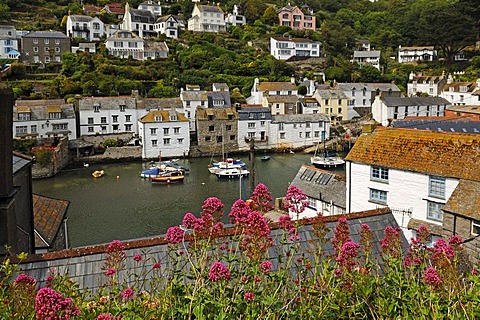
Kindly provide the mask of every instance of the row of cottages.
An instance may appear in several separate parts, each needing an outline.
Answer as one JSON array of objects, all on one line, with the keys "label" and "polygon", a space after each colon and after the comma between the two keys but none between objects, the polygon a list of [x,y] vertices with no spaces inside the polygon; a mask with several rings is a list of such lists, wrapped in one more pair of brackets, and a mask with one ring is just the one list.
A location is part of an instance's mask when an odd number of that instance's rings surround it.
[{"label": "row of cottages", "polygon": [[[476,246],[480,232],[480,218],[478,214],[480,207],[480,135],[476,134],[424,131],[413,129],[377,128],[373,133],[361,135],[346,158],[347,189],[346,200],[347,213],[389,206],[408,240],[416,235],[416,231],[421,224],[427,226],[434,236],[433,241],[439,236],[458,234],[468,241],[473,239]],[[477,249],[475,256],[478,263],[479,255]]]},{"label": "row of cottages", "polygon": [[315,41],[308,39],[304,38],[280,37],[270,37],[270,54],[279,60],[287,60],[293,57],[308,57],[317,58],[321,56],[322,44],[321,42]]},{"label": "row of cottages", "polygon": [[440,97],[384,97],[380,95],[375,98],[375,99],[372,105],[372,117],[384,126],[388,126],[392,120],[399,119],[403,119],[409,117],[441,117],[445,116],[445,110],[450,104],[448,100]]},{"label": "row of cottages", "polygon": [[76,120],[73,104],[67,103],[62,99],[54,99],[52,100],[16,100],[15,103],[13,117],[13,138],[35,138],[58,137],[67,137],[70,139],[77,139]]},{"label": "row of cottages", "polygon": [[316,18],[311,11],[309,15],[308,15],[303,12],[298,6],[291,6],[289,2],[289,4],[277,10],[278,18],[280,26],[287,26],[295,30],[316,30]]}]

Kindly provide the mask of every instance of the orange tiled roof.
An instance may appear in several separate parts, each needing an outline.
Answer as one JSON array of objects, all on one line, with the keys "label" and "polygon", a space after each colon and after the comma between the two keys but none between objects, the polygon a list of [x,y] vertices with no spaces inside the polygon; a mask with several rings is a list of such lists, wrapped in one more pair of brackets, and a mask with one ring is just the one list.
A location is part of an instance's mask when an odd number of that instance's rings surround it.
[{"label": "orange tiled roof", "polygon": [[54,240],[60,227],[69,205],[69,202],[65,200],[60,200],[37,195],[33,194],[34,223],[34,227],[37,232],[47,243],[45,243],[37,234],[35,237],[35,247],[43,247],[50,246]]},{"label": "orange tiled roof", "polygon": [[472,134],[438,132],[412,129],[401,129],[377,128],[372,134],[360,136],[345,160],[355,162],[376,165],[396,169],[470,180],[480,181],[480,135]]},{"label": "orange tiled roof", "polygon": [[273,91],[290,90],[292,91],[297,90],[297,86],[294,84],[290,82],[261,82],[258,86],[258,90],[263,91]]}]

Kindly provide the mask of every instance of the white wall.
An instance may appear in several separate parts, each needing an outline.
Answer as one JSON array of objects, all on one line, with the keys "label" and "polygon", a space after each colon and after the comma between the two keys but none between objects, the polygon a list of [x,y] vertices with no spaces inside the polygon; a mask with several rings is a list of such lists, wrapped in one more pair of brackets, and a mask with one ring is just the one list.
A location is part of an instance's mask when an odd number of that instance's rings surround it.
[{"label": "white wall", "polygon": [[[272,148],[280,148],[284,147],[299,148],[314,145],[321,141],[322,135],[322,131],[325,131],[326,140],[329,136],[329,123],[325,122],[316,122],[312,122],[309,129],[306,127],[306,123],[296,123],[296,129],[293,123],[284,123],[284,130],[279,130],[279,123],[275,122],[275,123],[272,122],[270,126],[269,143]],[[310,132],[310,137],[307,137],[306,132]],[[315,136],[315,132],[318,132],[318,137]],[[285,138],[281,138],[283,132]]]},{"label": "white wall", "polygon": [[[110,110],[100,109],[99,113],[92,110],[80,110],[80,135],[93,135],[97,133],[103,134],[107,134],[121,132],[126,132],[125,127],[126,124],[132,124],[132,130],[127,132],[133,132],[138,134],[138,120],[148,112],[144,109],[127,109],[123,112],[118,109]],[[93,125],[88,124],[88,117],[92,117],[94,121]],[[114,132],[113,127],[114,124],[118,124],[119,128],[117,132]],[[118,115],[118,122],[114,123],[113,118],[114,115]],[[101,117],[106,117],[106,123],[101,123]],[[88,128],[94,126],[94,131],[89,133]],[[126,121],[126,115],[130,115],[130,122]],[[106,126],[106,130],[102,132],[101,126]]]},{"label": "white wall", "polygon": [[[188,155],[190,147],[189,126],[188,121],[170,121],[166,122],[144,123],[139,122],[139,134],[142,139],[142,158],[149,159],[158,158],[159,156],[168,158]],[[164,143],[164,138],[170,138],[170,144],[166,145]],[[151,128],[156,128],[156,135],[151,135]],[[169,135],[164,134],[164,128],[169,128]],[[178,134],[174,134],[174,128],[180,128]],[[152,145],[152,140],[157,140],[157,146]],[[182,143],[179,142],[179,139],[183,139]]]},{"label": "white wall", "polygon": [[[451,195],[458,183],[458,179],[446,178],[445,195],[445,199],[440,199],[429,196],[429,175],[427,174],[413,172],[393,169],[389,169],[389,178],[388,183],[370,180],[370,174],[371,166],[365,164],[353,163],[348,160],[346,164],[347,186],[347,212],[355,212],[374,209],[387,206],[393,209],[412,209],[412,218],[427,221],[439,225],[443,224],[434,220],[427,220],[427,200],[441,203],[445,203]],[[385,191],[387,192],[387,205],[375,203],[370,201],[370,188]],[[394,215],[400,227],[401,226],[407,238],[410,239],[414,234],[406,228],[409,220],[409,216]]]},{"label": "white wall", "polygon": [[[239,150],[245,151],[250,149],[249,143],[245,142],[245,137],[247,137],[250,132],[255,132],[255,139],[261,139],[261,132],[264,131],[266,136],[270,139],[269,135],[270,129],[271,119],[266,120],[246,120],[238,121],[238,127],[237,125],[238,131],[238,146]],[[268,145],[262,145],[261,149],[270,149],[270,140],[268,140]],[[248,128],[248,123],[255,123],[255,128]],[[264,125],[262,127],[261,122],[264,121]]]}]

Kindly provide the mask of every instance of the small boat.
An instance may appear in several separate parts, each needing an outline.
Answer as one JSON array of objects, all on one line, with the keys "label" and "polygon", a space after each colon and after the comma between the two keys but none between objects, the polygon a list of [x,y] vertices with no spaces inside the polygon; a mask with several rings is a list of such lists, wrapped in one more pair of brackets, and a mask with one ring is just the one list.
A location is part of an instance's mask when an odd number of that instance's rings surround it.
[{"label": "small boat", "polygon": [[266,155],[264,156],[262,156],[261,159],[262,161],[266,161],[270,160],[270,156]]},{"label": "small boat", "polygon": [[224,178],[231,179],[248,176],[250,172],[248,170],[236,168],[230,168],[226,169],[220,169],[215,173],[218,178]]},{"label": "small boat", "polygon": [[158,177],[162,175],[162,173],[164,173],[162,169],[158,167],[152,167],[152,168],[145,170],[142,171],[140,175],[143,178],[149,178]]},{"label": "small boat", "polygon": [[335,154],[328,154],[325,145],[325,139],[324,141],[324,152],[323,156],[317,156],[318,144],[313,157],[311,157],[311,164],[315,166],[317,168],[327,168],[340,166],[345,164],[345,160]]},{"label": "small boat", "polygon": [[103,176],[105,174],[104,170],[97,170],[93,172],[92,175],[94,178],[98,178]]},{"label": "small boat", "polygon": [[161,183],[168,184],[180,182],[183,182],[185,177],[184,173],[180,171],[173,171],[171,172],[167,172],[160,176],[150,178],[151,182],[154,183]]},{"label": "small boat", "polygon": [[246,169],[247,167],[246,163],[239,159],[228,158],[221,161],[212,163],[212,165],[208,168],[210,173],[214,173],[216,174],[219,170],[235,168],[240,169]]}]

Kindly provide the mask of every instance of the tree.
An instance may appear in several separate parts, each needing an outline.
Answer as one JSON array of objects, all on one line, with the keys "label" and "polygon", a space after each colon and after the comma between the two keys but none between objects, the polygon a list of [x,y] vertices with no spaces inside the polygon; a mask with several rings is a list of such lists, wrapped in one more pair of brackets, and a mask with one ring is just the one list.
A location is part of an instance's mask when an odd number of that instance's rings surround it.
[{"label": "tree", "polygon": [[278,16],[274,7],[272,6],[268,6],[265,10],[264,14],[263,15],[263,20],[266,24],[271,25],[276,25],[274,24],[278,23]]}]

